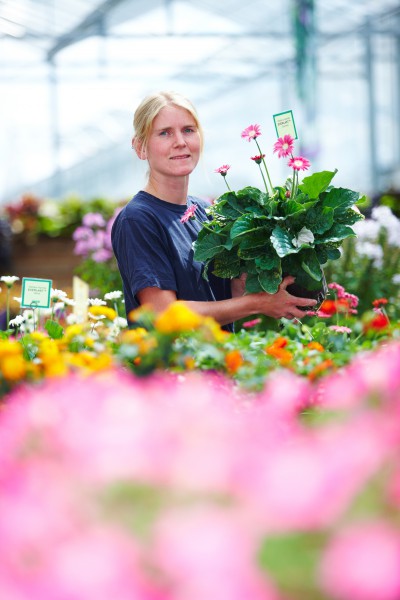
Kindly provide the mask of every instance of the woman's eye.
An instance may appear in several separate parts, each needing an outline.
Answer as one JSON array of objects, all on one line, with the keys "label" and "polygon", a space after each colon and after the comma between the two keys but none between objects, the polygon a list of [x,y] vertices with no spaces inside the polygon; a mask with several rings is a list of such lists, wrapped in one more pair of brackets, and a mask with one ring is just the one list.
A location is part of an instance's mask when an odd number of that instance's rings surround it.
[{"label": "woman's eye", "polygon": [[185,133],[192,133],[194,132],[194,128],[190,127],[187,127],[184,129]]}]

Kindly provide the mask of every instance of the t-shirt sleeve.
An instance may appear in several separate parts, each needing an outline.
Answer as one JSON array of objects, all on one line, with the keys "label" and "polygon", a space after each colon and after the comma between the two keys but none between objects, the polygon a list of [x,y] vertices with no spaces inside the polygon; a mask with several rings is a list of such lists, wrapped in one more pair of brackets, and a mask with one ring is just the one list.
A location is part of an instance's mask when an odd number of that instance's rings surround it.
[{"label": "t-shirt sleeve", "polygon": [[117,254],[120,270],[124,272],[126,281],[129,285],[132,295],[147,287],[157,287],[161,289],[178,291],[167,238],[162,228],[152,216],[140,211],[136,211],[135,215],[121,220],[118,230],[118,250]]}]

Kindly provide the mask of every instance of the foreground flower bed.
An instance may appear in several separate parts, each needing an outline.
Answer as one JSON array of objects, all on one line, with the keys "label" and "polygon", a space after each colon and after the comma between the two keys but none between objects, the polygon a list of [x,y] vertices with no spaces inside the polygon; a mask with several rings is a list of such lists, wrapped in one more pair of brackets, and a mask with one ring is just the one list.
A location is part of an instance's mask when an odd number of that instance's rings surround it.
[{"label": "foreground flower bed", "polygon": [[75,374],[19,387],[9,394],[0,417],[0,515],[0,588],[5,598],[21,599],[128,600],[280,599],[397,600],[400,595],[400,369],[400,342],[394,341],[371,353],[359,355],[345,368],[314,383],[286,369],[273,372],[261,393],[248,393],[221,374],[199,373],[176,374],[160,372],[144,379],[117,367],[85,376]]}]

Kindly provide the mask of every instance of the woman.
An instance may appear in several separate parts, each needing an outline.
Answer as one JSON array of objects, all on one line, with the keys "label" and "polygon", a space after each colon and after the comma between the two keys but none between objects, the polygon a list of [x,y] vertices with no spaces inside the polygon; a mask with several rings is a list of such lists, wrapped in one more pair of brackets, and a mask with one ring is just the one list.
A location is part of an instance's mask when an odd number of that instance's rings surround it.
[{"label": "woman", "polygon": [[[291,319],[304,316],[304,312],[297,307],[314,305],[317,301],[291,296],[285,288],[295,280],[290,276],[284,278],[276,294],[260,293],[244,294],[244,280],[222,280],[209,273],[207,281],[203,276],[204,264],[194,261],[192,246],[201,228],[201,222],[207,220],[206,208],[208,202],[188,196],[189,178],[198,163],[203,145],[203,134],[195,108],[188,99],[174,92],[158,92],[145,98],[135,111],[132,147],[139,158],[148,162],[149,169],[147,183],[120,212],[114,223],[112,231],[112,243],[123,283],[127,315],[137,306],[147,304],[157,313],[162,311],[175,300],[184,300],[191,309],[204,316],[211,316],[224,327],[239,319],[261,314],[276,318],[285,317]],[[189,211],[194,213],[195,219],[185,218]]]}]

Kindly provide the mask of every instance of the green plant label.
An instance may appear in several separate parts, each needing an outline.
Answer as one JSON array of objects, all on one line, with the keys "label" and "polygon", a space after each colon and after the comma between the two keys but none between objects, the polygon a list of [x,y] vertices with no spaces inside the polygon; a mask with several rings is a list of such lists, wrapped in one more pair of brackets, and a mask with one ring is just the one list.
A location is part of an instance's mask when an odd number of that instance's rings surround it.
[{"label": "green plant label", "polygon": [[33,278],[24,278],[22,280],[22,291],[21,306],[27,308],[50,308],[51,296],[52,280]]},{"label": "green plant label", "polygon": [[289,135],[296,140],[298,138],[295,124],[292,110],[284,112],[275,114],[273,116],[277,137],[282,137],[285,135]]}]

